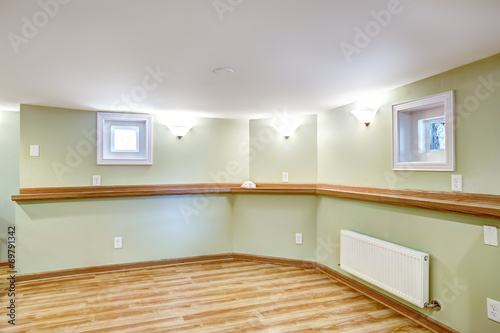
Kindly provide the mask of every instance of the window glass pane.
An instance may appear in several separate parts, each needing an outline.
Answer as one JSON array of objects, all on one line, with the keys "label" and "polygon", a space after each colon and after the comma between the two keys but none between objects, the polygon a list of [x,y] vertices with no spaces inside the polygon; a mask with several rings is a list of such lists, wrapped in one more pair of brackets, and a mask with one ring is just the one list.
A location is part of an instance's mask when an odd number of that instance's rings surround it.
[{"label": "window glass pane", "polygon": [[438,150],[445,149],[445,123],[443,122],[436,122],[430,124],[430,150]]},{"label": "window glass pane", "polygon": [[134,126],[111,126],[112,136],[112,143],[111,152],[139,152],[139,128]]}]

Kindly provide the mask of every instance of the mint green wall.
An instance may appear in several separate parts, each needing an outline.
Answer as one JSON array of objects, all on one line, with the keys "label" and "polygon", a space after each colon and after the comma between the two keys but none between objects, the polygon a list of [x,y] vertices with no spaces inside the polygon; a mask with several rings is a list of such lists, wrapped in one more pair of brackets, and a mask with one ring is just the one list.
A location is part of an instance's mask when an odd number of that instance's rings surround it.
[{"label": "mint green wall", "polygon": [[317,182],[317,115],[306,116],[298,117],[300,125],[296,131],[287,139],[280,135],[270,124],[270,119],[250,120],[250,143],[249,148],[250,170],[250,177],[253,182],[282,182],[282,172],[289,172],[289,183],[312,182]]},{"label": "mint green wall", "polygon": [[[101,185],[191,183],[237,182],[249,179],[248,154],[239,147],[248,141],[248,120],[213,119],[207,118],[193,118],[194,126],[188,134],[181,139],[177,139],[164,124],[162,116],[154,116],[153,137],[153,166],[97,166],[95,142],[96,112],[25,105],[21,105],[21,187],[70,186],[92,185],[92,175],[101,175]],[[29,157],[29,147],[32,143],[40,145],[40,157]]]},{"label": "mint green wall", "polygon": [[[316,247],[316,196],[292,195],[285,196],[275,195],[250,195],[235,195],[233,206],[233,251],[237,253],[246,253],[296,259],[315,261]],[[303,245],[295,244],[295,233],[303,233]]]},{"label": "mint green wall", "polygon": [[[18,265],[17,270],[20,274],[35,272],[122,263],[232,252],[231,215],[231,199],[224,195],[215,195],[193,196],[180,196],[151,197],[43,202],[25,203],[18,206],[16,210],[16,221],[19,231],[17,246]],[[123,237],[123,249],[113,249],[113,237]]]},{"label": "mint green wall", "polygon": [[432,317],[464,333],[473,333],[477,332],[488,333],[498,332],[500,326],[486,318],[486,298],[500,300],[500,289],[498,285],[500,278],[500,248],[483,245],[483,224],[500,226],[500,220],[483,218],[454,214],[343,199],[318,197],[317,226],[318,238],[317,261],[365,284],[367,283],[339,269],[340,257],[340,229],[347,229],[429,253],[431,258],[430,271],[430,298],[439,300],[443,307],[441,311],[435,312],[420,309],[406,302],[402,301],[411,307]]},{"label": "mint green wall", "polygon": [[7,244],[7,238],[8,226],[15,226],[15,204],[10,199],[12,194],[18,192],[19,188],[19,120],[20,114],[17,112],[12,112],[0,111],[0,150],[2,158],[0,165],[0,170],[2,174],[0,178],[0,261],[8,261]]},{"label": "mint green wall", "polygon": [[[349,105],[318,115],[318,181],[326,183],[447,191],[451,191],[451,174],[461,174],[463,178],[463,192],[500,194],[500,178],[497,173],[500,159],[500,55],[496,55],[471,64],[401,87],[389,92],[385,103],[379,110],[370,126],[366,127],[358,121],[350,112],[354,105]],[[456,172],[397,171],[392,171],[392,105],[449,90],[456,90]]]}]

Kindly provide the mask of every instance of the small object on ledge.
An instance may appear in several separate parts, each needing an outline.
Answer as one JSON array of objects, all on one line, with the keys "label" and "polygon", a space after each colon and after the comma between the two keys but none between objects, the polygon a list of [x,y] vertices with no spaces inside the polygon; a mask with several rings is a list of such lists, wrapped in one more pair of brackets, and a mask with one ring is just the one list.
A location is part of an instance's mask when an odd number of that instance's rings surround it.
[{"label": "small object on ledge", "polygon": [[251,181],[244,181],[242,185],[240,186],[243,188],[256,188],[256,184]]}]

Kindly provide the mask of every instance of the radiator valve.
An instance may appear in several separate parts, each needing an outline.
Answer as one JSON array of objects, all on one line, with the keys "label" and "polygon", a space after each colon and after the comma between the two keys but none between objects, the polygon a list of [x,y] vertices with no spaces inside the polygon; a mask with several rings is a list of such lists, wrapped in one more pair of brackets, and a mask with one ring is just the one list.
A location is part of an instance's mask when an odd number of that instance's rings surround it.
[{"label": "radiator valve", "polygon": [[430,309],[436,311],[437,311],[441,310],[441,306],[439,302],[435,300],[432,300],[429,304],[427,301],[424,305],[424,308]]}]

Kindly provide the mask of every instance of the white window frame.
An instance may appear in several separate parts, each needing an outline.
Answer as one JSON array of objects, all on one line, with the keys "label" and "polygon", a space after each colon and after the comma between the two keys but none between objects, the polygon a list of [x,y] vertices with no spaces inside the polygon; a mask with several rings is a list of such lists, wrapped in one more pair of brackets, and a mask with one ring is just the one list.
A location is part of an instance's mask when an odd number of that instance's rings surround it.
[{"label": "white window frame", "polygon": [[[393,122],[392,133],[393,137],[392,170],[446,171],[455,171],[455,102],[454,91],[446,92],[398,104],[393,105],[392,110]],[[436,115],[409,120],[412,114],[417,117],[420,114],[424,114],[428,109],[431,114],[433,109],[441,109],[440,113],[437,117],[444,117],[445,125],[445,149],[441,151],[423,153],[418,150],[418,142],[414,142],[419,135],[418,131],[415,127],[419,120],[436,117]],[[440,160],[436,160],[436,156],[441,156]],[[428,157],[423,155],[428,153]],[[416,146],[417,149],[411,148]]]},{"label": "white window frame", "polygon": [[[108,112],[97,112],[97,165],[152,165],[152,116],[147,114],[116,113]],[[113,137],[112,127],[130,127],[137,128],[138,134],[137,141],[138,145],[138,149],[134,151],[115,151],[112,149]]]}]

